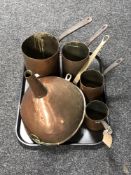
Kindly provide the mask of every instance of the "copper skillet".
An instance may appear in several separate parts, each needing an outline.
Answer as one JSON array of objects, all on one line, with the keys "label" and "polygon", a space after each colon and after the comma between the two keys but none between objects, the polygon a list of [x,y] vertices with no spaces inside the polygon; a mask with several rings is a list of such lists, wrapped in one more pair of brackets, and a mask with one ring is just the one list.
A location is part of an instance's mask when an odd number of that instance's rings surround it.
[{"label": "copper skillet", "polygon": [[50,145],[58,145],[63,143],[70,139],[78,130],[83,122],[85,115],[85,107],[86,105],[85,98],[82,92],[79,88],[69,81],[72,78],[68,74],[65,79],[59,77],[53,76],[49,76],[38,79],[30,70],[25,71],[25,76],[29,84],[29,87],[23,97],[21,104],[20,113],[25,126],[29,135],[33,141],[39,144]]}]

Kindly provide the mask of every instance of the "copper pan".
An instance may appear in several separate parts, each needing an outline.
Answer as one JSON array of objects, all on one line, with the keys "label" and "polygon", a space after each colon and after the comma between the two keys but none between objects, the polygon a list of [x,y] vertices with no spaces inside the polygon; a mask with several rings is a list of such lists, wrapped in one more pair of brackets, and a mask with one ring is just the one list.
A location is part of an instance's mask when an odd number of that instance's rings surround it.
[{"label": "copper pan", "polygon": [[88,129],[92,130],[93,131],[105,130],[103,132],[103,137],[102,141],[110,148],[112,144],[112,129],[110,125],[108,124],[106,120],[108,115],[109,115],[109,109],[107,105],[103,102],[101,101],[96,100],[89,102],[86,107],[86,114],[85,119],[84,121]]},{"label": "copper pan", "polygon": [[66,80],[59,77],[53,76],[49,76],[38,79],[30,70],[25,71],[25,76],[29,84],[29,87],[24,95],[23,100],[22,98],[20,113],[23,121],[28,133],[34,142],[39,144],[52,145],[58,145],[63,143],[70,139],[78,130],[83,122],[85,115],[85,108],[86,104],[84,96],[81,90],[76,86],[72,82],[66,81],[71,79],[70,74],[66,76]]},{"label": "copper pan", "polygon": [[53,75],[59,75],[59,43],[63,38],[77,30],[82,27],[88,24],[92,21],[92,18],[90,17],[86,17],[86,18],[79,22],[75,25],[64,32],[60,35],[59,39],[48,33],[43,32],[37,33],[34,34],[26,39],[22,44],[22,50],[24,58],[24,60],[26,68],[31,70],[35,73],[38,73],[42,78],[42,76]]},{"label": "copper pan", "polygon": [[74,84],[77,84],[79,82],[81,74],[88,69],[91,64],[97,55],[106,43],[108,41],[109,37],[109,35],[105,35],[100,43],[95,50],[89,57],[89,58],[79,71],[75,77],[73,81]]},{"label": "copper pan", "polygon": [[108,25],[106,24],[104,24],[99,30],[84,43],[83,43],[76,41],[69,42],[64,45],[62,49],[62,63],[63,75],[67,75],[65,74],[69,73],[74,76],[76,76],[76,75],[82,66],[86,63],[89,58],[89,48],[88,48],[91,43],[107,29]]},{"label": "copper pan", "polygon": [[123,58],[119,58],[104,70],[103,74],[98,71],[91,69],[88,70],[82,73],[80,79],[80,87],[82,91],[86,97],[89,101],[98,99],[102,96],[104,89],[104,76],[114,68],[123,62],[124,60]]}]

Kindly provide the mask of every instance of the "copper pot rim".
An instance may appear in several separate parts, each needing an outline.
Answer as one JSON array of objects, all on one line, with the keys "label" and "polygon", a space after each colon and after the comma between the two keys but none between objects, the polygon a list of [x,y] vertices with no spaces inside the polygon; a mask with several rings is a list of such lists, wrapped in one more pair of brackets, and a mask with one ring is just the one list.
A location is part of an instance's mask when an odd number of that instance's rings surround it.
[{"label": "copper pot rim", "polygon": [[[88,48],[88,46],[86,44],[79,41],[73,41],[69,42],[66,42],[62,48],[61,50],[62,56],[65,60],[71,63],[75,63],[73,62],[79,63],[85,60],[89,57],[90,53],[90,48]],[[63,49],[66,44],[70,44],[71,43],[81,43],[87,47],[88,51],[88,55],[83,59],[76,61],[78,60],[73,60],[75,61],[68,59],[68,58],[64,56],[63,51]]]},{"label": "copper pot rim", "polygon": [[[28,59],[33,60],[39,61],[40,62],[52,59],[52,57],[54,57],[59,53],[60,49],[59,42],[57,38],[51,34],[47,32],[37,32],[31,35],[23,41],[21,46],[22,52],[24,56],[28,57]],[[47,34],[48,35],[54,38],[55,38],[56,42],[57,42],[57,46],[58,46],[57,50],[52,56],[45,58],[40,58],[38,59],[37,57],[37,59],[29,56],[24,53],[23,49],[23,45],[25,41],[29,39],[29,38],[35,34],[39,34],[40,33]]]},{"label": "copper pot rim", "polygon": [[[38,144],[43,145],[51,146],[60,145],[64,143],[70,139],[76,134],[83,122],[85,117],[86,111],[86,102],[85,97],[82,91],[81,92],[81,88],[80,90],[77,86],[74,85],[78,90],[81,94],[82,95],[84,104],[83,103],[84,107],[81,121],[75,131],[68,137],[60,142],[52,143],[41,141],[40,140]],[[36,142],[31,136],[33,136],[38,137],[34,134],[32,133],[30,134],[29,134],[31,138],[32,139]],[[60,78],[62,77],[58,77],[56,78]]]},{"label": "copper pot rim", "polygon": [[[100,102],[104,104],[107,109],[107,114],[103,119],[95,120],[91,119],[87,114],[88,113],[85,114],[85,118],[88,119],[93,122],[98,123],[99,123],[104,120],[109,116],[109,109],[107,105],[107,104],[102,101],[98,100],[94,100],[90,102],[86,105],[86,108],[87,108],[88,105],[93,102]],[[86,113],[86,109],[85,110]]]},{"label": "copper pot rim", "polygon": [[[81,74],[80,78],[80,82],[83,87],[93,89],[91,90],[95,90],[104,86],[104,77],[102,73],[94,69],[89,69],[85,71]],[[100,86],[94,87],[86,86],[82,83],[81,78],[81,77],[84,72],[88,72],[86,71],[93,71],[98,73],[102,76],[103,82]],[[95,101],[94,99],[93,101]]]}]

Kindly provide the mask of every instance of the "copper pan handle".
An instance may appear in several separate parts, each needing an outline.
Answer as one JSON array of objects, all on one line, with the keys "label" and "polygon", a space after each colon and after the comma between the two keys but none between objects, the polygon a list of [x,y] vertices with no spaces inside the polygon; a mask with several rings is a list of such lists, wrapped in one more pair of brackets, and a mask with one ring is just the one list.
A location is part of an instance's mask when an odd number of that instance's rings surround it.
[{"label": "copper pan handle", "polygon": [[77,84],[79,82],[81,74],[88,69],[88,68],[91,64],[95,58],[96,56],[100,51],[106,43],[108,41],[109,37],[109,35],[105,35],[102,40],[101,42],[92,54],[93,55],[89,56],[89,59],[80,70],[77,74],[74,80],[73,81],[74,84]]},{"label": "copper pan handle", "polygon": [[88,24],[92,21],[92,17],[87,17],[85,18],[70,28],[68,29],[59,36],[59,42],[64,38],[75,31]]},{"label": "copper pan handle", "polygon": [[105,75],[114,68],[121,64],[124,60],[123,58],[120,58],[115,61],[109,66],[104,70],[103,75]]},{"label": "copper pan handle", "polygon": [[106,24],[104,24],[94,35],[93,33],[93,37],[92,35],[89,40],[84,43],[88,46],[99,36],[107,29],[108,25]]}]

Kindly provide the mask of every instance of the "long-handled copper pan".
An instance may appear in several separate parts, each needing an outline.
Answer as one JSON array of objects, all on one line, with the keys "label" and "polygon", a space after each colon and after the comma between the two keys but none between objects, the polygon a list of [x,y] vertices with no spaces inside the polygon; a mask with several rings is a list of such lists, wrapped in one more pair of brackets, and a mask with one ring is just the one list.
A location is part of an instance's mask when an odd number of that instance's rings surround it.
[{"label": "long-handled copper pan", "polygon": [[92,21],[92,18],[90,17],[86,17],[86,18],[79,22],[75,25],[69,29],[64,32],[64,33],[60,35],[59,39],[48,33],[43,32],[37,33],[36,33],[25,40],[22,45],[22,50],[24,58],[25,65],[27,69],[31,69],[34,73],[38,73],[41,76],[54,75],[59,74],[59,43],[63,38],[82,27],[88,24]]},{"label": "long-handled copper pan", "polygon": [[87,61],[79,71],[75,77],[73,81],[74,84],[77,84],[79,82],[81,74],[88,69],[91,64],[95,58],[96,56],[100,51],[106,43],[108,41],[109,37],[109,35],[105,35],[102,40],[101,42],[92,54],[93,55],[90,55],[88,60]]},{"label": "long-handled copper pan", "polygon": [[78,72],[82,66],[86,63],[89,58],[89,48],[88,48],[91,43],[107,29],[108,25],[106,24],[104,24],[99,30],[84,43],[76,41],[72,41],[65,44],[64,45],[62,49],[62,65],[63,75],[67,75],[65,74],[69,73],[75,77]]},{"label": "long-handled copper pan", "polygon": [[33,140],[38,144],[53,145],[58,145],[63,143],[71,138],[78,130],[83,122],[85,115],[85,107],[86,105],[84,96],[81,90],[76,86],[72,83],[66,80],[70,80],[70,75],[67,75],[66,79],[54,76],[49,76],[37,79],[30,69],[25,72],[25,76],[30,86],[24,95],[23,100],[22,98],[20,113],[23,121],[28,133]]},{"label": "long-handled copper pan", "polygon": [[118,59],[105,69],[103,73],[100,73],[99,71],[91,69],[87,69],[89,70],[83,72],[81,75],[80,80],[80,87],[84,94],[88,100],[89,101],[95,100],[99,99],[102,95],[104,90],[104,76],[114,68],[123,62],[125,60],[122,58],[120,58]]}]

